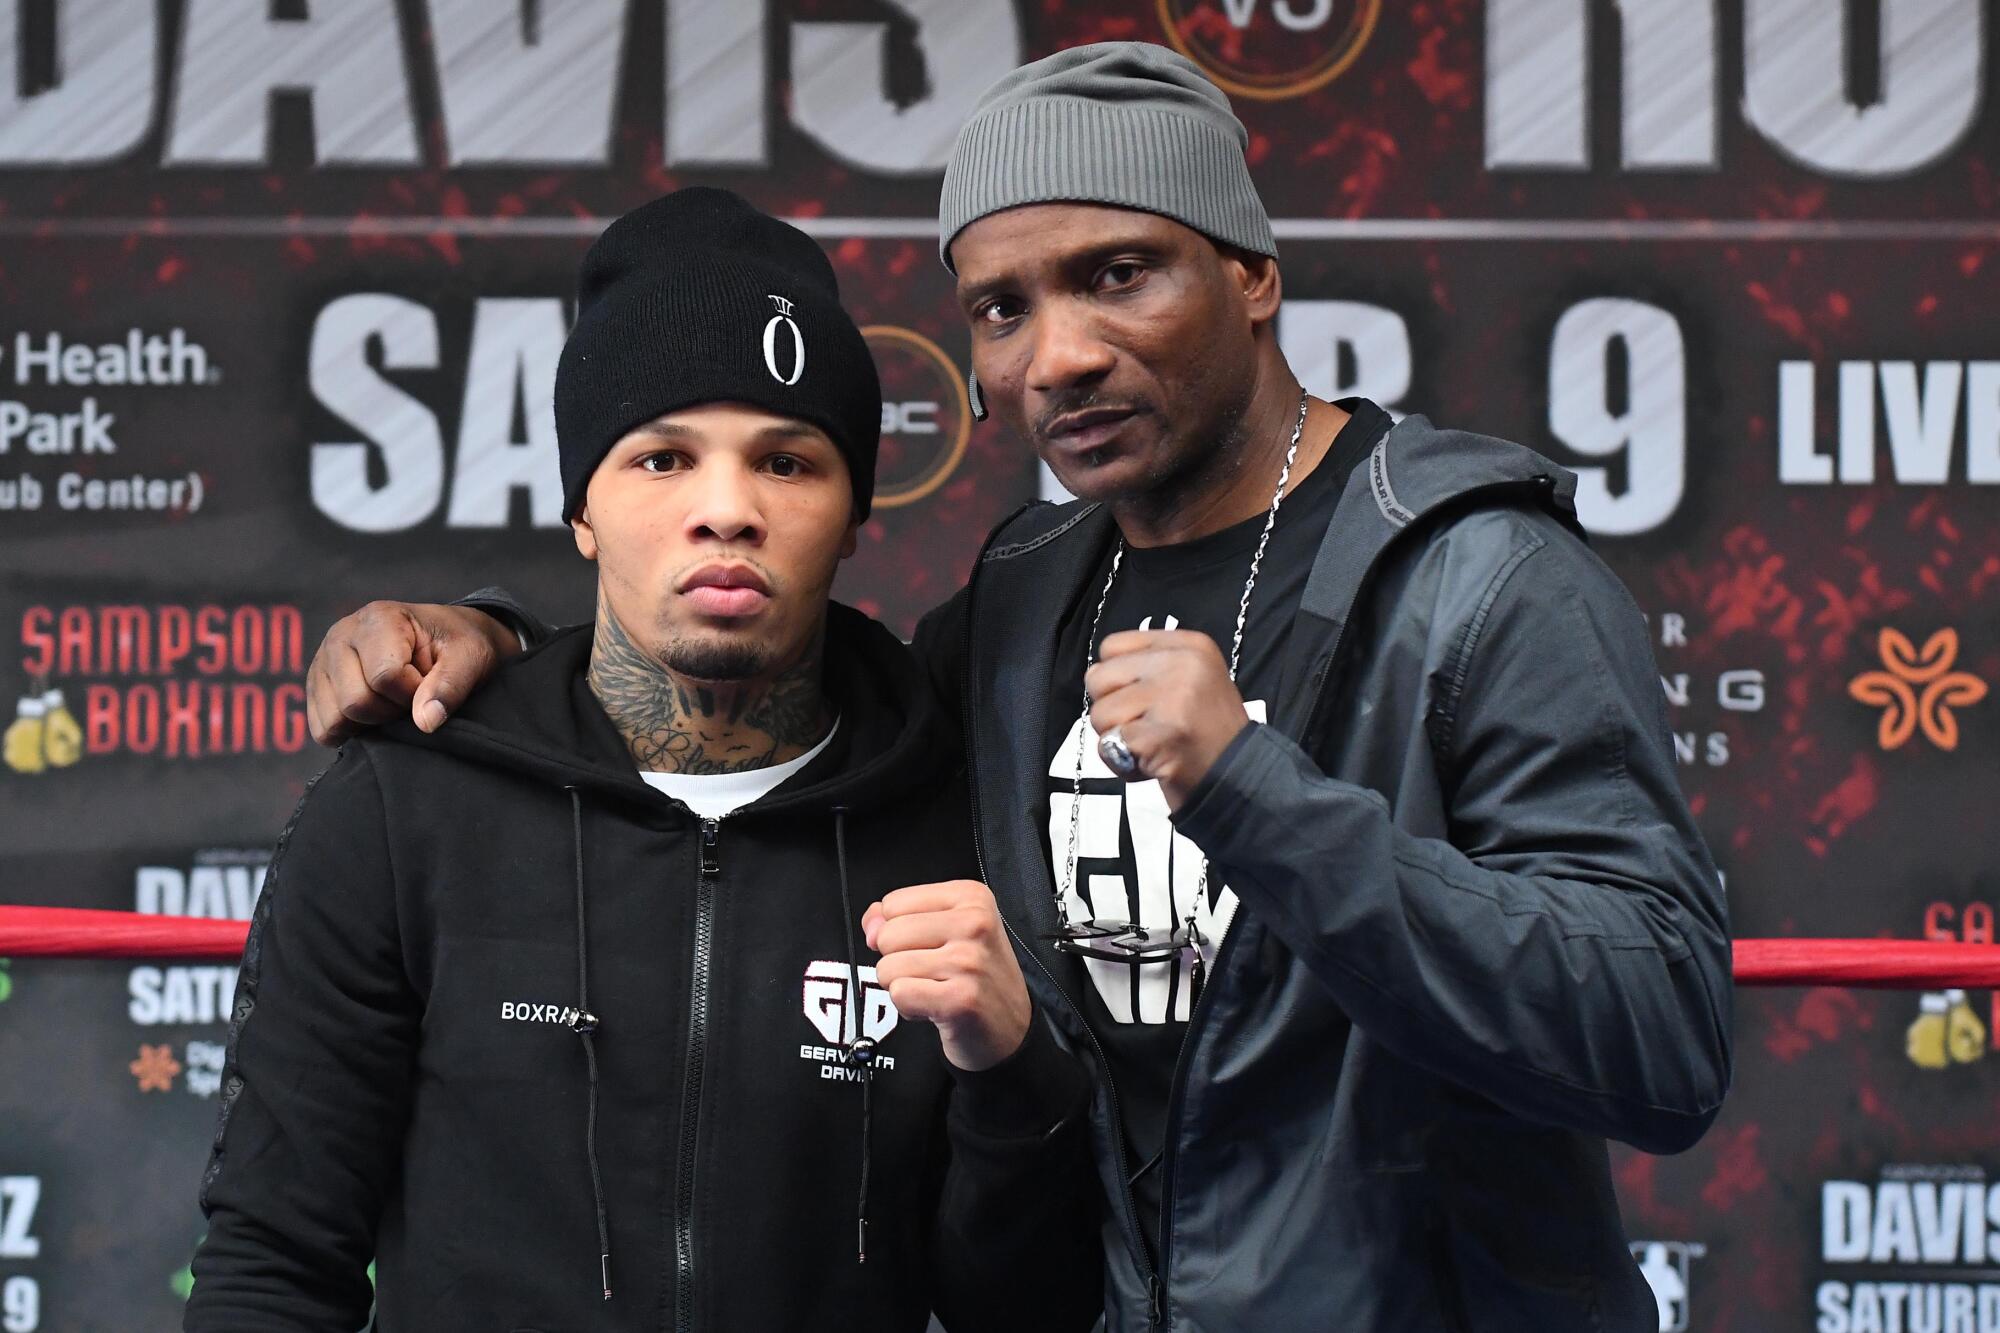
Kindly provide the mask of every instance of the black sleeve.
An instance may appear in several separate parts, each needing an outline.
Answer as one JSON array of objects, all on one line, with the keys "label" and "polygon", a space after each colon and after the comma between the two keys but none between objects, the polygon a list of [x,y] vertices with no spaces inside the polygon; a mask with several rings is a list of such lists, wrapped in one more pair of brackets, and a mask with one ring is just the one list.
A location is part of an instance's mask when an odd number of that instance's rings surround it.
[{"label": "black sleeve", "polygon": [[371,766],[361,749],[349,744],[309,789],[277,845],[250,930],[236,990],[217,1131],[200,1193],[210,1229],[192,1265],[195,1282],[183,1324],[190,1333],[321,1333],[362,1328],[373,1301],[368,1271],[380,1216],[399,1171],[422,1008],[404,969],[382,803]]},{"label": "black sleeve", "polygon": [[968,586],[925,615],[917,625],[911,647],[932,687],[940,707],[955,728],[961,723],[964,674],[968,627],[966,621],[969,590]]},{"label": "black sleeve", "polygon": [[538,647],[557,631],[524,607],[505,589],[496,585],[479,589],[455,600],[451,605],[462,606],[483,612],[516,633],[524,650]]},{"label": "black sleeve", "polygon": [[956,1071],[946,1124],[950,1156],[940,1195],[932,1252],[932,1302],[941,1323],[952,1333],[1089,1330],[1103,1314],[1099,1184],[1090,1141],[1090,1086],[1082,1065],[1059,1044],[1038,1012],[1021,1049],[992,1069],[975,1073]]}]

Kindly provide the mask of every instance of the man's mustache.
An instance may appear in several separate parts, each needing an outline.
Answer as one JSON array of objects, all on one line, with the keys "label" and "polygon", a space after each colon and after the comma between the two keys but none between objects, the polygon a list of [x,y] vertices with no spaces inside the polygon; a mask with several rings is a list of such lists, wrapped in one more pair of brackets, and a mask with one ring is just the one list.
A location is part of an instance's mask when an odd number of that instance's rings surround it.
[{"label": "man's mustache", "polygon": [[1138,414],[1150,410],[1150,404],[1143,400],[1107,393],[1100,389],[1084,389],[1058,392],[1050,397],[1041,411],[1037,413],[1030,424],[1030,431],[1037,440],[1049,440],[1059,420],[1074,414],[1095,409],[1110,409]]}]

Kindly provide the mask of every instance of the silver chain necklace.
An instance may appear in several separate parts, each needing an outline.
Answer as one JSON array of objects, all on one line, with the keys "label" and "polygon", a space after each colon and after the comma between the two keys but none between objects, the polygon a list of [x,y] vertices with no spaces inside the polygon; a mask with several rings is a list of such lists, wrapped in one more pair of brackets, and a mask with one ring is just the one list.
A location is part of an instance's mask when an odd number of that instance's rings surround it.
[{"label": "silver chain necklace", "polygon": [[[1088,938],[1130,938],[1136,929],[1143,942],[1144,932],[1131,924],[1116,928],[1080,925],[1071,920],[1066,898],[1074,893],[1078,857],[1085,733],[1090,732],[1089,717],[1093,702],[1086,684],[1078,723],[1072,786],[1072,804],[1065,879],[1055,890],[1057,915],[1066,935],[1056,937],[1058,942],[1077,932],[1088,932]],[[1281,471],[1240,598],[1229,664],[1230,681],[1237,679],[1251,598],[1297,455],[1310,399],[1302,390],[1297,418]],[[1102,617],[1121,568],[1126,545],[1121,534],[1094,613],[1086,645],[1087,667],[1094,663]],[[1199,963],[1201,939],[1194,925],[1194,909],[1207,895],[1207,865],[1204,857],[1195,899],[1186,921],[1188,947],[1194,949]],[[1132,951],[1130,962],[1153,961],[1179,954],[1179,947],[1170,952],[1145,955]],[[1086,949],[1088,956],[1107,957],[1095,949]]]}]

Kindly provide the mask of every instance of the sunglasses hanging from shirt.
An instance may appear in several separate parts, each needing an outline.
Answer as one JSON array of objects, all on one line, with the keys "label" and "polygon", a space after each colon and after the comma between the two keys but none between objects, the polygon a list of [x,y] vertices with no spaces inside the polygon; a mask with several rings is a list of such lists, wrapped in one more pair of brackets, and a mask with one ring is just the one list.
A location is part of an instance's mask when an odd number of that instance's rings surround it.
[{"label": "sunglasses hanging from shirt", "polygon": [[[1204,938],[1197,925],[1192,905],[1184,920],[1170,928],[1107,919],[1073,920],[1067,907],[1070,896],[1086,902],[1076,890],[1083,770],[1083,746],[1093,702],[1086,685],[1078,727],[1072,786],[1072,804],[1065,878],[1054,888],[1059,929],[1041,936],[1062,953],[1135,967],[1188,959],[1191,994],[1198,998],[1204,979]],[[1286,492],[1307,415],[1309,397],[1302,391],[1298,415],[1278,482],[1240,599],[1229,665],[1229,679],[1235,682],[1239,668],[1249,605],[1261,564]],[[1120,778],[1130,781],[1143,776],[1139,765],[1115,726],[1099,740],[1099,755]],[[1103,615],[1126,549],[1121,535],[1115,548],[1111,567],[1095,610],[1087,642],[1090,660],[1094,662]],[[1193,903],[1199,904],[1207,897],[1207,869],[1204,861]]]}]

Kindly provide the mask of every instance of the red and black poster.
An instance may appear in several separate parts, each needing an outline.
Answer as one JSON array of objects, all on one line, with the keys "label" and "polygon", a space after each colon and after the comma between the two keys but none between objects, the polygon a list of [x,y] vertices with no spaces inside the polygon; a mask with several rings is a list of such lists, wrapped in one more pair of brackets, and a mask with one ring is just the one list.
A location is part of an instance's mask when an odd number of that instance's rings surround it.
[{"label": "red and black poster", "polygon": [[[954,133],[984,87],[1020,62],[1081,42],[1135,38],[1179,47],[1232,95],[1282,251],[1281,341],[1307,388],[1526,442],[1580,472],[1582,517],[1648,614],[1684,784],[1725,876],[1738,934],[1992,940],[2000,895],[2000,271],[2000,15],[1984,0],[1295,0],[0,0],[0,689],[12,703],[0,769],[0,901],[247,918],[276,833],[324,756],[307,735],[301,674],[327,624],[374,596],[437,600],[500,582],[554,621],[587,616],[593,580],[561,521],[551,391],[578,259],[607,219],[679,184],[718,183],[803,224],[828,250],[884,374],[881,492],[838,593],[902,631],[959,585],[987,527],[1045,484],[1027,448],[967,411],[967,340],[936,253],[937,184]],[[1671,1160],[1618,1151],[1616,1175],[1629,1234],[1667,1330],[2000,1333],[2000,1003],[1993,994],[1811,990],[1740,993],[1733,1099],[1703,1144]],[[0,960],[0,1333],[175,1327],[202,1221],[194,1199],[214,1119],[233,968]]]}]

